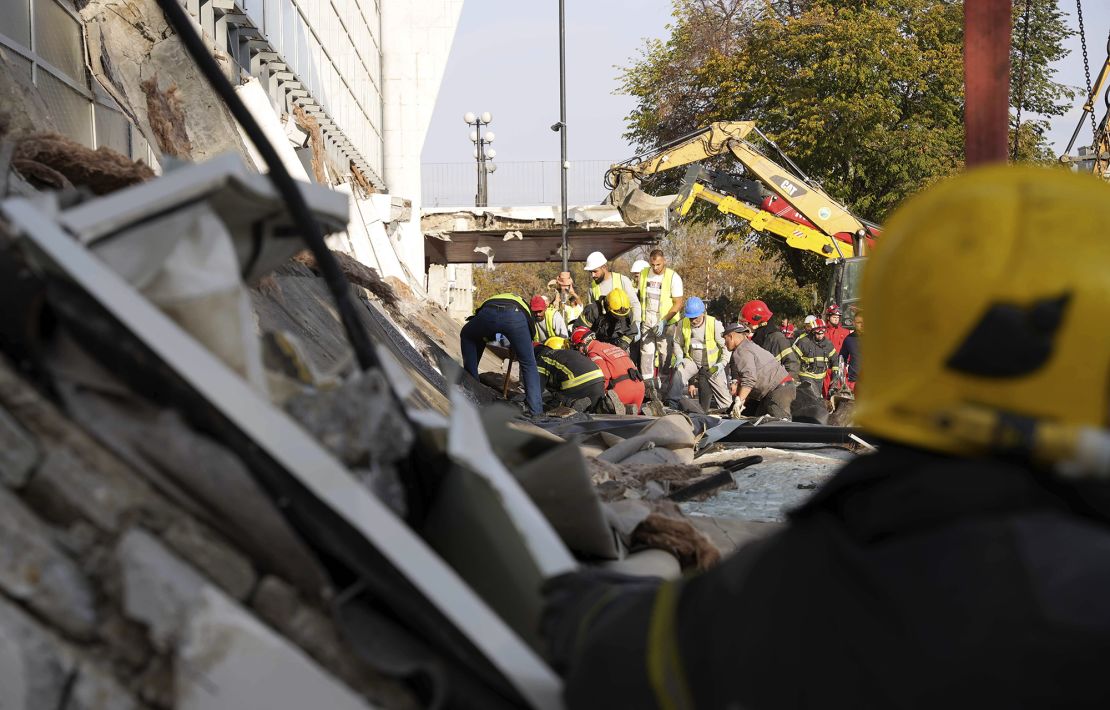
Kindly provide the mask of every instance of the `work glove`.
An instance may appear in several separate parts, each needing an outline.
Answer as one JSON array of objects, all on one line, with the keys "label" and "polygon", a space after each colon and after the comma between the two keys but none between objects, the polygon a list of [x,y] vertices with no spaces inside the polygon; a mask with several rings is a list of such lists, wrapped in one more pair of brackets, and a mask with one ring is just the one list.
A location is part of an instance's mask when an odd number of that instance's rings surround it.
[{"label": "work glove", "polygon": [[744,401],[738,398],[734,398],[730,410],[730,417],[737,419],[741,417],[744,409]]},{"label": "work glove", "polygon": [[654,326],[653,329],[655,338],[663,338],[666,326],[665,322],[661,322]]},{"label": "work glove", "polygon": [[563,574],[545,581],[542,588],[545,604],[540,623],[540,632],[547,642],[552,664],[556,671],[563,673],[570,667],[582,635],[589,632],[591,626],[587,622],[596,622],[608,608],[622,606],[641,594],[654,592],[662,582],[661,578],[649,576],[632,576],[596,568],[583,568],[579,571]]}]

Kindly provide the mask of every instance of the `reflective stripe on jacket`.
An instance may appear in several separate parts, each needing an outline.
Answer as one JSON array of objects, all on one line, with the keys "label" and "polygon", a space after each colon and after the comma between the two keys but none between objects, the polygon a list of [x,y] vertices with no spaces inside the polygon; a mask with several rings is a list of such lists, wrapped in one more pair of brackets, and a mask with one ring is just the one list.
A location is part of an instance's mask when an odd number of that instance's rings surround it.
[{"label": "reflective stripe on jacket", "polygon": [[807,334],[802,336],[794,343],[793,348],[801,361],[801,368],[799,375],[804,378],[822,380],[830,369],[835,375],[839,370],[839,358],[836,348],[826,339],[819,342]]},{"label": "reflective stripe on jacket", "polygon": [[588,357],[572,350],[554,350],[550,348],[537,348],[537,367],[543,386],[549,389],[567,390],[597,380],[604,380],[604,372]]}]

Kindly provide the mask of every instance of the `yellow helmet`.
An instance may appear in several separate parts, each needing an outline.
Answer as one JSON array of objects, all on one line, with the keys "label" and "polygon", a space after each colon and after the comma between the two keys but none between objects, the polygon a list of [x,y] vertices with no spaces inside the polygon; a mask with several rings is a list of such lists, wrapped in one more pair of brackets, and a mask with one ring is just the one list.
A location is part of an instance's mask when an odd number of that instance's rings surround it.
[{"label": "yellow helmet", "polygon": [[567,349],[567,342],[564,337],[556,336],[551,336],[544,343],[545,346],[552,349]]},{"label": "yellow helmet", "polygon": [[627,293],[621,288],[613,288],[607,296],[607,305],[610,312],[618,316],[625,316],[631,311],[631,302]]},{"label": "yellow helmet", "polygon": [[1110,333],[1090,324],[1101,322],[1110,310],[1110,187],[1100,180],[1059,169],[996,166],[972,171],[942,182],[906,202],[890,220],[864,271],[861,297],[868,311],[867,364],[862,368],[856,418],[861,427],[889,440],[963,456],[1007,452],[1027,454],[1066,473],[1081,459],[1110,454]]}]

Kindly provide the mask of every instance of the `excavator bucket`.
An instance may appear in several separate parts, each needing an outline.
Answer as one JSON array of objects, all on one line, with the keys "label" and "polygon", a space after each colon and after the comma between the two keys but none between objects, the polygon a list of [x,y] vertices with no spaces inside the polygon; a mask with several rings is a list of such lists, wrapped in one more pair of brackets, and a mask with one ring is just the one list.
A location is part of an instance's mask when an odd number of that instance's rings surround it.
[{"label": "excavator bucket", "polygon": [[653,196],[640,189],[638,180],[625,173],[621,173],[620,179],[605,202],[616,206],[627,224],[634,225],[660,224],[667,230],[670,223],[668,210],[676,195]]}]

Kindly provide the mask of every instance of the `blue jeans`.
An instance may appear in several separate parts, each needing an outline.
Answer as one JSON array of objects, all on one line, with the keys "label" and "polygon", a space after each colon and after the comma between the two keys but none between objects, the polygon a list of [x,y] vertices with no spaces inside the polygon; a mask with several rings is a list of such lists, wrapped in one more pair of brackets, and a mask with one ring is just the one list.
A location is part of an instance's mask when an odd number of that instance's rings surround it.
[{"label": "blue jeans", "polygon": [[543,413],[540,384],[533,346],[531,327],[528,317],[515,304],[491,302],[482,307],[461,329],[460,344],[464,367],[473,377],[478,378],[478,362],[485,348],[486,342],[498,332],[509,338],[511,349],[519,364],[520,375],[524,385],[527,406],[531,414],[538,415]]}]

